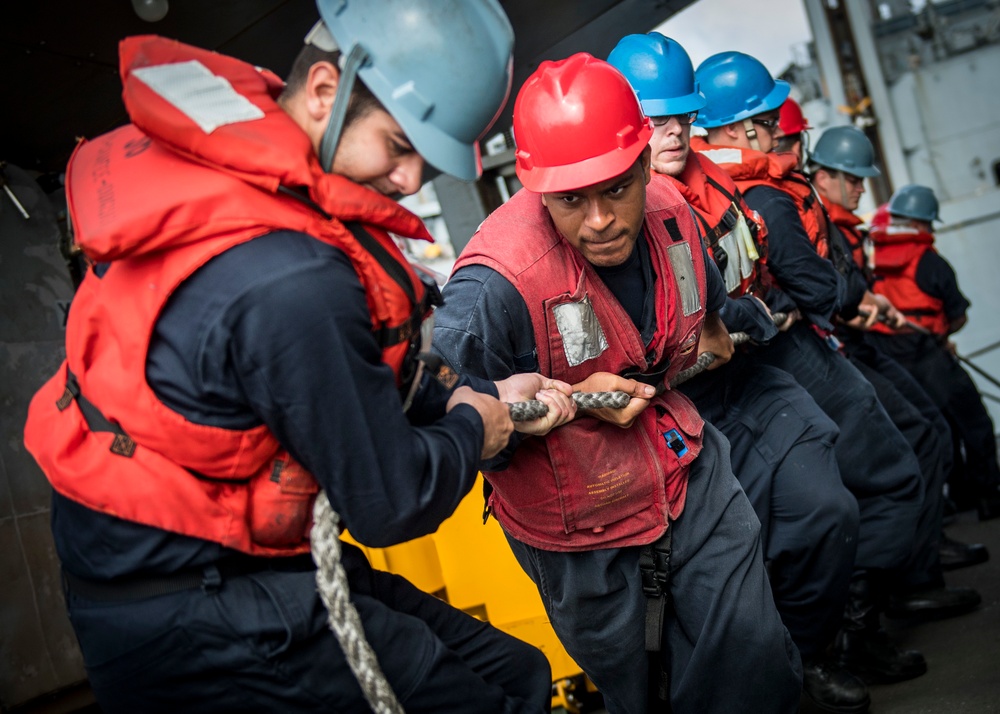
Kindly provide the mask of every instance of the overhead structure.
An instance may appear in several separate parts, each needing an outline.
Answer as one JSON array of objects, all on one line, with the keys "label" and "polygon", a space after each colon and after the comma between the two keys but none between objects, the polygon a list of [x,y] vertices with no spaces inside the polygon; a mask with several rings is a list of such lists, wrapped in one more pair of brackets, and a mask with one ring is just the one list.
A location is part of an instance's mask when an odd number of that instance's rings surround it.
[{"label": "overhead structure", "polygon": [[[0,27],[0,62],[4,63],[6,95],[17,100],[0,117],[3,158],[28,170],[61,172],[78,136],[93,137],[126,121],[118,75],[117,42],[126,35],[157,34],[224,53],[285,74],[316,18],[315,0],[223,0],[207,3],[200,0],[89,0],[51,0],[47,2],[12,2]],[[560,59],[581,50],[605,58],[620,37],[635,32],[647,32],[695,0],[500,0],[515,30],[514,84],[510,102],[498,121],[498,128],[510,127],[513,95],[528,76],[546,59]]]}]

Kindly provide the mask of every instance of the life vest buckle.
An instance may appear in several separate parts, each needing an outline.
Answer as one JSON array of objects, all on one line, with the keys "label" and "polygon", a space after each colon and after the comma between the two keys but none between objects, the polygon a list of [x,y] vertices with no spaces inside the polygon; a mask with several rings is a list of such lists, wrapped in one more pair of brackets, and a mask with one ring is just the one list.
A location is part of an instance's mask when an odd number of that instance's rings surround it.
[{"label": "life vest buckle", "polygon": [[128,458],[132,457],[136,448],[136,443],[127,434],[116,434],[112,442],[110,449],[111,453]]},{"label": "life vest buckle", "polygon": [[670,450],[674,451],[678,458],[683,458],[688,452],[688,447],[682,435],[676,429],[672,429],[663,433],[667,446]]}]

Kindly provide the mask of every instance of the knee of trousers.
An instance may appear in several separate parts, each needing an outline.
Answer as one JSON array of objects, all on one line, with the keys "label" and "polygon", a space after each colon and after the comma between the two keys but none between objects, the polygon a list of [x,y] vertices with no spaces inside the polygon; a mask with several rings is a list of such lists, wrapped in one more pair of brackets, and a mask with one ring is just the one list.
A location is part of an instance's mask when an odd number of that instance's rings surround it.
[{"label": "knee of trousers", "polygon": [[835,548],[850,545],[852,552],[856,546],[860,522],[860,513],[857,500],[841,483],[839,488],[834,488],[818,491],[813,504],[814,508],[808,519],[807,530],[812,536],[814,546],[819,547],[824,543],[837,544]]},{"label": "knee of trousers", "polygon": [[827,563],[821,567],[828,567],[827,560],[853,559],[859,530],[860,516],[858,503],[854,496],[839,482],[829,486],[797,492],[796,517],[777,520],[772,524],[772,538],[774,542],[767,547],[770,556],[777,550],[789,553],[812,554]]},{"label": "knee of trousers", "polygon": [[552,674],[549,660],[541,650],[534,646],[519,641],[511,649],[516,659],[511,659],[510,662],[517,662],[519,672],[517,678],[518,686],[524,700],[538,699],[548,702],[552,684]]}]

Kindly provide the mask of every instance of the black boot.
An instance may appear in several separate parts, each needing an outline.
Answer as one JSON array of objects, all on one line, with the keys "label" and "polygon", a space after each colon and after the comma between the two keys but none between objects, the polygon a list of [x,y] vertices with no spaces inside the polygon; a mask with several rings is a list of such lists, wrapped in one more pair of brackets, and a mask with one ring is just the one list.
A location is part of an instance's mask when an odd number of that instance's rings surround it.
[{"label": "black boot", "polygon": [[880,625],[878,604],[869,574],[863,570],[852,575],[842,627],[836,638],[834,646],[838,664],[869,684],[900,682],[920,676],[926,672],[927,666],[922,654],[915,651],[902,651],[897,649]]},{"label": "black boot", "polygon": [[803,662],[803,691],[819,710],[841,714],[863,714],[869,711],[870,696],[866,685],[859,678],[832,662],[822,659]]},{"label": "black boot", "polygon": [[943,619],[967,613],[977,607],[981,601],[981,597],[976,590],[969,588],[950,588],[938,587],[913,590],[890,594],[886,610],[886,616],[894,619],[917,618],[926,620],[935,619]]},{"label": "black boot", "polygon": [[943,534],[939,546],[941,570],[952,570],[979,564],[989,560],[989,552],[985,545],[979,543],[967,544],[954,540]]}]

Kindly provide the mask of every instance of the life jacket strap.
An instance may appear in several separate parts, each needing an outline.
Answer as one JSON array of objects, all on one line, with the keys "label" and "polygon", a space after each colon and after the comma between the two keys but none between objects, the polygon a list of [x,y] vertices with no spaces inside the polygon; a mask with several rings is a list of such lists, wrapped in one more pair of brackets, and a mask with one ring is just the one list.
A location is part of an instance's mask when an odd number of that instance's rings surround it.
[{"label": "life jacket strap", "polygon": [[664,619],[669,602],[669,569],[672,546],[672,530],[669,526],[663,535],[656,541],[641,548],[639,556],[639,567],[643,592],[647,598],[645,629],[646,651],[651,652],[658,652],[662,650],[662,632]]},{"label": "life jacket strap", "polygon": [[82,396],[77,379],[73,373],[67,370],[66,388],[62,396],[56,403],[58,410],[63,411],[75,400],[91,432],[106,432],[115,434],[115,438],[112,442],[110,449],[111,453],[129,458],[134,454],[136,447],[136,442],[117,424],[109,420],[90,402]]}]

